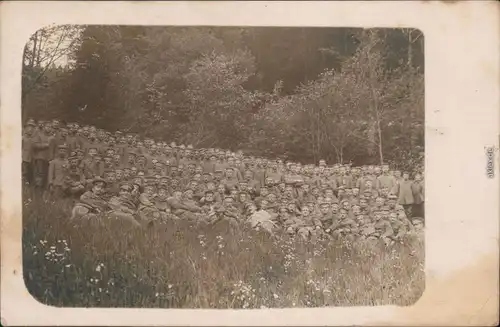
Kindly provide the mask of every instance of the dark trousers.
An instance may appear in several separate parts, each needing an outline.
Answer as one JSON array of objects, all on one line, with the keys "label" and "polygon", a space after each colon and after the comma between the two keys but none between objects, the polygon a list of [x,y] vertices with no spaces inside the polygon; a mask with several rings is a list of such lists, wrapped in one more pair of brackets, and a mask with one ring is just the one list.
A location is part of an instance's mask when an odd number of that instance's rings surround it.
[{"label": "dark trousers", "polygon": [[412,209],[413,205],[412,204],[408,204],[406,205],[402,205],[405,211],[407,218],[411,219],[413,216]]},{"label": "dark trousers", "polygon": [[424,209],[425,207],[423,202],[419,204],[413,204],[413,217],[424,218],[425,214]]},{"label": "dark trousers", "polygon": [[33,181],[33,166],[32,162],[24,161],[22,163],[22,176],[24,183],[26,183],[31,184]]},{"label": "dark trousers", "polygon": [[43,159],[36,159],[35,158],[33,167],[34,179],[35,185],[38,187],[45,188],[47,184],[48,173],[48,169],[49,165],[48,161]]}]

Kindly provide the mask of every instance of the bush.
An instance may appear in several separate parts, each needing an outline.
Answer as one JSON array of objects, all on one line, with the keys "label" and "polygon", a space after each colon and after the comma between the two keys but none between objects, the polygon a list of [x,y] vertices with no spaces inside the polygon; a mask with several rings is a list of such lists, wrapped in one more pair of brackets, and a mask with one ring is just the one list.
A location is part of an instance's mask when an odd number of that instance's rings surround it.
[{"label": "bush", "polygon": [[47,305],[77,307],[150,307],[173,308],[236,308],[341,306],[394,304],[399,305],[410,305],[420,297],[424,288],[423,260],[424,256],[423,240],[414,238],[390,247],[322,241],[313,244],[286,237],[272,238],[264,234],[243,229],[233,230],[223,225],[208,228],[191,226],[185,222],[158,225],[147,230],[130,228],[106,221],[73,225],[69,221],[69,215],[73,202],[67,199],[50,200],[36,194],[30,189],[24,189],[23,254],[25,283],[30,293],[38,300]]}]

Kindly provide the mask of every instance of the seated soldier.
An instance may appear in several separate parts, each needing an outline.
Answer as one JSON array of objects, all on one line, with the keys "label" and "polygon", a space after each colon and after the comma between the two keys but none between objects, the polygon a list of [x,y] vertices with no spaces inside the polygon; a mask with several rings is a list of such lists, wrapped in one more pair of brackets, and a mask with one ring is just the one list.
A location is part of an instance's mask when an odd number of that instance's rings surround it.
[{"label": "seated soldier", "polygon": [[109,214],[110,218],[125,222],[130,224],[133,226],[140,227],[141,225],[136,219],[136,213],[137,209],[132,199],[132,186],[128,183],[121,183],[120,188],[118,196],[113,196],[110,200],[108,204],[112,210]]},{"label": "seated soldier", "polygon": [[92,189],[88,191],[81,195],[80,201],[76,203],[72,210],[72,213],[70,218],[71,220],[78,219],[89,219],[96,218],[96,215],[104,212],[107,208],[107,202],[102,199],[101,195],[103,192],[107,182],[99,178],[95,178],[92,185]]},{"label": "seated soldier", "polygon": [[321,224],[322,227],[327,228],[332,225],[335,219],[330,209],[330,204],[327,202],[324,202],[320,203],[320,213],[319,220]]},{"label": "seated soldier", "polygon": [[375,232],[374,236],[376,236],[381,240],[383,241],[385,245],[390,245],[391,243],[391,238],[393,235],[393,230],[391,225],[389,221],[387,220],[382,219],[382,213],[379,211],[374,211],[373,214],[374,227],[376,232]]},{"label": "seated soldier", "polygon": [[211,215],[210,220],[210,224],[214,224],[223,221],[227,222],[234,227],[238,226],[241,219],[241,214],[238,209],[234,205],[234,198],[226,194],[222,203],[215,206],[214,211],[215,214]]},{"label": "seated soldier", "polygon": [[338,221],[337,221],[328,228],[331,232],[334,237],[338,239],[345,237],[350,240],[354,240],[354,235],[358,232],[357,223],[349,216],[348,211],[342,208],[340,210],[339,217]]},{"label": "seated soldier", "polygon": [[70,157],[68,161],[69,162],[69,166],[66,172],[64,183],[64,188],[66,193],[70,196],[78,196],[82,195],[85,190],[85,179],[83,173],[81,169],[78,165],[78,157]]},{"label": "seated soldier", "polygon": [[278,210],[278,214],[275,220],[276,225],[280,228],[284,228],[285,227],[285,223],[290,217],[290,215],[287,207],[285,206],[287,205],[282,205]]},{"label": "seated soldier", "polygon": [[311,212],[310,208],[308,206],[304,206],[301,211],[302,212],[301,218],[302,222],[301,226],[297,228],[297,234],[304,240],[306,240],[310,237],[315,237],[317,233],[317,230],[321,229],[321,222],[315,214]]},{"label": "seated soldier", "polygon": [[160,222],[165,222],[171,220],[177,220],[181,218],[179,218],[173,214],[172,215],[171,209],[167,201],[168,199],[168,194],[167,185],[165,184],[160,184],[158,187],[158,191],[157,196],[155,196],[153,201],[154,203],[155,208],[160,212]]},{"label": "seated soldier", "polygon": [[155,195],[155,188],[154,184],[150,180],[150,182],[146,184],[144,188],[144,192],[138,197],[139,203],[137,214],[144,226],[152,225],[156,221],[160,220],[160,211],[156,207],[154,203]]},{"label": "seated soldier", "polygon": [[172,209],[172,213],[182,219],[197,221],[203,217],[199,214],[202,212],[202,208],[193,203],[193,201],[189,199],[189,195],[193,196],[192,195],[192,190],[188,190],[188,194],[184,193],[184,194],[180,191],[174,191],[172,196],[167,201]]},{"label": "seated soldier", "polygon": [[390,212],[388,218],[394,233],[390,238],[394,241],[402,241],[402,240],[406,234],[407,235],[410,231],[410,227],[408,226],[412,224],[408,220],[408,224],[406,219],[401,221],[398,219],[398,215],[397,212],[393,211],[394,212]]}]

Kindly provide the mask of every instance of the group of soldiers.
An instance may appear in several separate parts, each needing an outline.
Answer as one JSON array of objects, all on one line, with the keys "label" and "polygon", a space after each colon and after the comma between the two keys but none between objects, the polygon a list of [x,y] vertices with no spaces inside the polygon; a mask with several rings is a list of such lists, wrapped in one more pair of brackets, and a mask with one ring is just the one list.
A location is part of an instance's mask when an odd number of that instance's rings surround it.
[{"label": "group of soldiers", "polygon": [[409,173],[393,170],[387,165],[372,165],[353,167],[349,164],[327,165],[326,160],[320,160],[317,165],[245,156],[242,151],[233,152],[214,148],[199,148],[139,138],[136,134],[104,131],[93,126],[81,126],[76,123],[64,124],[58,120],[40,121],[29,119],[25,124],[22,141],[22,162],[23,180],[48,196],[74,198],[75,202],[70,219],[77,221],[85,219],[116,219],[138,226],[152,226],[174,220],[186,220],[198,224],[216,224],[223,221],[234,227],[243,225],[275,234],[280,232],[299,236],[304,239],[323,237],[382,241],[388,244],[402,239],[405,235],[422,231],[424,223],[424,190],[423,171]]}]

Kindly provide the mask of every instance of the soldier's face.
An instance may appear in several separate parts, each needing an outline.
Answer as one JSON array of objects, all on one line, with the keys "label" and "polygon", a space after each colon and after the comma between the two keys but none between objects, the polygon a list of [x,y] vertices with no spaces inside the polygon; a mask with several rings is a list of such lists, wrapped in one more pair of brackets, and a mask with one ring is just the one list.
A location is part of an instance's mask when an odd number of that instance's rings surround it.
[{"label": "soldier's face", "polygon": [[233,176],[233,171],[231,170],[226,170],[226,175],[229,179],[230,178]]},{"label": "soldier's face", "polygon": [[401,172],[399,171],[394,171],[394,175],[396,178],[400,178],[401,176]]},{"label": "soldier's face", "polygon": [[360,212],[360,208],[359,206],[355,206],[352,208],[353,214],[358,215]]},{"label": "soldier's face", "polygon": [[267,196],[269,192],[267,188],[261,188],[260,192],[261,196]]},{"label": "soldier's face", "polygon": [[343,189],[339,189],[338,192],[338,196],[341,197],[345,195],[345,191]]},{"label": "soldier's face", "polygon": [[205,197],[205,198],[208,202],[212,202],[214,198],[214,195],[212,193],[208,193]]},{"label": "soldier's face", "polygon": [[329,211],[329,207],[325,205],[322,205],[320,208],[321,213],[323,214],[327,214]]},{"label": "soldier's face", "polygon": [[333,204],[332,207],[332,211],[333,213],[337,213],[339,211],[339,207],[338,204]]},{"label": "soldier's face", "polygon": [[361,199],[359,203],[360,203],[360,207],[364,208],[365,207],[367,206],[367,201],[365,199]]},{"label": "soldier's face", "polygon": [[315,188],[313,188],[312,191],[312,195],[317,196],[319,195],[319,189]]},{"label": "soldier's face", "polygon": [[154,191],[153,187],[149,186],[147,186],[144,188],[144,192],[149,195],[152,195]]},{"label": "soldier's face", "polygon": [[123,177],[123,172],[121,171],[116,171],[115,173],[116,179],[121,180]]},{"label": "soldier's face", "polygon": [[240,202],[246,202],[247,200],[246,194],[240,194],[239,197]]},{"label": "soldier's face", "polygon": [[184,194],[184,196],[188,199],[192,199],[193,195],[193,191],[191,190],[187,190]]},{"label": "soldier's face", "polygon": [[359,194],[359,189],[358,188],[354,188],[352,189],[352,193],[354,196],[358,196]]},{"label": "soldier's face", "polygon": [[328,197],[333,198],[333,190],[328,189],[328,190],[325,191],[325,196]]},{"label": "soldier's face", "polygon": [[65,157],[67,153],[68,152],[64,149],[59,149],[58,152],[59,157]]},{"label": "soldier's face", "polygon": [[302,215],[305,217],[309,216],[310,212],[310,211],[309,207],[304,207],[302,210]]}]

